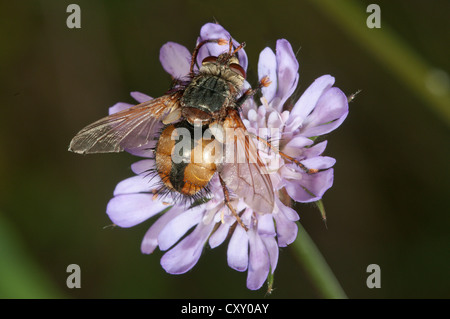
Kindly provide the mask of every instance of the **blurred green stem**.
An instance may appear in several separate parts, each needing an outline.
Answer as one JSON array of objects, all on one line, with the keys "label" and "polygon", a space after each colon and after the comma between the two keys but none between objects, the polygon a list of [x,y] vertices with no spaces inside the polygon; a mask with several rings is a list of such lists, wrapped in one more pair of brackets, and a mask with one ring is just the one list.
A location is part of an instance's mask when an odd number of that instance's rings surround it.
[{"label": "blurred green stem", "polygon": [[1,255],[0,262],[0,298],[12,298],[17,299],[40,298],[61,298],[63,297],[45,272],[32,257],[32,256],[25,248],[20,236],[15,230],[12,224],[0,213],[0,251]]},{"label": "blurred green stem", "polygon": [[296,240],[292,245],[295,251],[295,256],[300,264],[303,266],[313,284],[323,298],[334,299],[344,299],[348,298],[322,255],[313,241],[300,223],[298,223],[299,229],[299,234]]},{"label": "blurred green stem", "polygon": [[[377,29],[371,29],[367,27],[366,20],[371,13],[367,13],[365,7],[356,1],[352,0],[339,1],[333,0],[310,0],[310,3],[314,5],[329,18],[333,21],[357,43],[364,48],[380,62],[390,72],[409,88],[411,92],[423,100],[424,105],[428,106],[444,121],[450,125],[450,94],[448,88],[448,82],[444,83],[434,76],[437,69],[432,67],[425,61],[394,32],[383,20],[383,7],[380,5],[381,13],[381,28]],[[432,81],[434,86],[442,86],[442,91],[438,94],[432,91],[427,85],[427,81]]]}]

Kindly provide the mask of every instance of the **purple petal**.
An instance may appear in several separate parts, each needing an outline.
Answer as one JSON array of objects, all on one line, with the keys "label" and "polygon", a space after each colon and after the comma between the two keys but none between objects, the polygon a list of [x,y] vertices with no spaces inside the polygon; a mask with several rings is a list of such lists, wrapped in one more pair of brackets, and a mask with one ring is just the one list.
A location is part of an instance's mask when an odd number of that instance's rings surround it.
[{"label": "purple petal", "polygon": [[136,174],[146,174],[150,171],[148,170],[154,169],[155,165],[155,160],[153,159],[146,159],[133,163],[131,166],[132,171]]},{"label": "purple petal", "polygon": [[277,68],[278,88],[277,93],[277,97],[280,101],[275,105],[271,105],[275,108],[280,112],[282,111],[282,108],[285,102],[293,93],[297,86],[299,76],[298,72],[299,66],[298,62],[292,49],[292,47],[288,41],[284,39],[277,40],[276,50]]},{"label": "purple petal", "polygon": [[257,109],[257,112],[260,118],[265,118],[267,111],[266,107],[264,105],[260,105]]},{"label": "purple petal", "polygon": [[306,137],[299,135],[297,135],[288,142],[285,147],[294,148],[303,148],[310,145],[314,143],[312,140]]},{"label": "purple petal", "polygon": [[300,132],[304,136],[311,137],[326,134],[337,128],[345,119],[348,113],[348,101],[346,96],[339,88],[333,87],[324,92],[324,93],[319,100],[313,112],[306,119]]},{"label": "purple petal", "polygon": [[238,271],[245,271],[248,266],[248,234],[243,228],[238,225],[233,233],[229,242],[227,253],[227,261],[229,266],[234,269]]},{"label": "purple petal", "polygon": [[202,218],[204,211],[203,207],[198,206],[194,208],[189,210],[184,213],[179,215],[174,218],[164,227],[159,234],[158,238],[159,246],[161,250],[167,250],[173,245],[192,227],[200,222]]},{"label": "purple petal", "polygon": [[248,121],[252,122],[256,122],[258,119],[258,115],[256,111],[257,110],[251,109],[248,112],[247,117]]},{"label": "purple petal", "polygon": [[304,173],[301,180],[286,180],[286,190],[290,197],[294,200],[298,202],[309,202],[316,201],[322,198],[323,194],[332,186],[333,182],[333,169],[328,169],[328,170],[309,175]]},{"label": "purple petal", "polygon": [[286,110],[281,113],[281,118],[283,123],[287,123],[288,120],[290,115],[290,111]]},{"label": "purple petal", "polygon": [[299,99],[294,106],[290,114],[290,118],[287,124],[286,131],[291,132],[295,131],[303,122],[306,118],[316,106],[317,102],[321,96],[327,89],[331,88],[335,81],[334,77],[328,75],[324,75],[315,80],[306,90]]},{"label": "purple petal", "polygon": [[298,221],[300,218],[297,212],[292,208],[283,204],[278,197],[277,199],[276,197],[276,212],[281,211],[288,220],[293,221]]},{"label": "purple petal", "polygon": [[303,156],[306,158],[315,157],[321,155],[324,151],[327,145],[327,141],[323,141],[311,147],[303,149]]},{"label": "purple petal", "polygon": [[126,194],[137,193],[142,193],[149,192],[157,186],[157,179],[151,179],[147,177],[138,175],[139,176],[134,176],[126,179],[118,183],[114,191],[114,196]]},{"label": "purple petal", "polygon": [[211,232],[215,224],[211,223],[205,224],[201,222],[197,226],[194,231],[177,244],[176,246],[166,253],[165,253],[161,259],[161,265],[169,274],[181,274],[188,271],[196,264],[200,257],[205,243]]},{"label": "purple petal", "polygon": [[151,254],[158,245],[158,236],[160,232],[167,224],[169,222],[174,218],[185,211],[184,207],[177,206],[173,206],[170,210],[166,212],[154,223],[152,225],[146,233],[141,244],[141,249],[142,253],[147,254]]},{"label": "purple petal", "polygon": [[321,198],[326,191],[331,187],[333,183],[334,173],[334,169],[330,169],[323,171],[313,174],[309,175],[305,173],[301,182],[304,187],[317,196]]},{"label": "purple petal", "polygon": [[306,149],[305,147],[313,144],[314,142],[310,139],[306,137],[299,135],[298,135],[287,142],[287,143],[283,148],[283,152],[286,154],[294,157],[297,158],[303,155]]},{"label": "purple petal", "polygon": [[[202,41],[207,40],[219,40],[217,39],[229,40],[232,36],[223,27],[218,24],[212,23],[207,23],[201,28],[200,32],[200,36],[198,39],[197,44]],[[228,45],[220,45],[216,43],[212,42],[211,43],[207,43],[200,48],[197,59],[197,63],[200,65],[204,58],[211,56],[217,56],[225,52],[229,49]]]},{"label": "purple petal", "polygon": [[[129,108],[135,104],[123,103],[124,102],[119,102],[109,108],[109,115],[125,110]],[[140,92],[131,92],[130,94],[134,99],[140,103],[147,101],[152,99],[152,97]]]},{"label": "purple petal", "polygon": [[220,223],[220,225],[210,237],[209,240],[209,244],[211,248],[215,248],[222,244],[224,242],[228,235],[230,227],[235,220],[235,219],[230,218],[229,221],[230,222]]},{"label": "purple petal", "polygon": [[106,210],[109,217],[115,225],[126,228],[134,226],[157,214],[168,207],[158,200],[153,200],[153,195],[147,194],[127,194],[113,197],[109,202]]},{"label": "purple petal", "polygon": [[109,108],[109,110],[108,114],[111,115],[120,112],[129,108],[134,105],[128,103],[118,102]]},{"label": "purple petal", "polygon": [[323,169],[327,169],[331,167],[336,163],[335,159],[331,157],[321,156],[319,156],[311,158],[304,160],[300,162],[308,168],[318,169],[322,170]]},{"label": "purple petal", "polygon": [[[270,174],[271,179],[274,190],[277,191],[284,187],[284,182],[281,174],[279,173],[277,174]],[[276,160],[275,163],[271,162],[269,167],[269,171],[277,169],[280,171],[280,165],[281,167],[280,161]]]},{"label": "purple petal", "polygon": [[281,120],[280,113],[276,111],[274,111],[270,113],[267,119],[267,128],[272,129],[279,129],[281,126]]},{"label": "purple petal", "polygon": [[190,70],[190,66],[191,54],[187,48],[177,43],[172,42],[168,42],[161,47],[160,52],[160,61],[165,71],[171,75],[174,79],[180,79],[184,77],[188,74]]},{"label": "purple petal", "polygon": [[132,92],[130,92],[130,94],[134,99],[140,103],[146,102],[147,101],[152,100],[152,97],[149,96],[143,93],[136,91]]},{"label": "purple petal", "polygon": [[258,216],[258,234],[262,236],[275,236],[275,228],[274,221],[272,215],[273,214],[267,214],[263,215]]},{"label": "purple petal", "polygon": [[260,81],[264,76],[268,76],[270,81],[273,82],[267,87],[262,87],[262,93],[267,100],[269,104],[273,99],[275,97],[278,85],[277,84],[277,64],[276,57],[273,51],[267,46],[260,54],[258,64],[258,77]]},{"label": "purple petal", "polygon": [[251,229],[248,232],[250,251],[249,256],[249,260],[247,282],[247,288],[252,290],[256,290],[260,288],[264,283],[269,273],[270,265],[269,257],[268,252],[260,236],[256,232],[255,230]]},{"label": "purple petal", "polygon": [[285,247],[293,242],[297,236],[298,228],[297,224],[293,221],[289,220],[286,216],[283,211],[281,211],[274,215],[275,220],[277,223],[277,236],[278,246]]},{"label": "purple petal", "polygon": [[275,270],[277,265],[279,253],[279,247],[275,238],[273,237],[261,237],[262,240],[267,250],[269,257],[270,263],[271,273],[274,273]]}]

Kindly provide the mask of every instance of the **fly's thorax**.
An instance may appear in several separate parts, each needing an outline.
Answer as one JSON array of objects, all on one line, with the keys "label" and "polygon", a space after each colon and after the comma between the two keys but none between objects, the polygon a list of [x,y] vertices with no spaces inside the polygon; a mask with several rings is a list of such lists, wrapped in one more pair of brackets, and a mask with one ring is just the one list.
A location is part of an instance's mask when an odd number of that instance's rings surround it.
[{"label": "fly's thorax", "polygon": [[[196,118],[203,120],[207,119],[208,115],[218,114],[228,107],[233,106],[236,99],[242,90],[245,78],[245,72],[238,62],[237,58],[233,56],[231,58],[225,54],[225,56],[213,57],[209,57],[205,59],[200,68],[199,72],[192,80],[186,88],[180,102],[183,108],[182,116],[192,124]],[[201,111],[196,113],[196,109]]]},{"label": "fly's thorax", "polygon": [[[183,117],[187,119],[191,122],[196,119],[191,117],[189,113],[193,113],[188,109],[190,108],[198,109],[210,116],[223,108],[228,106],[235,98],[232,92],[230,83],[222,78],[217,76],[205,75],[199,75],[188,85],[181,99]],[[200,118],[204,118],[202,115]]]},{"label": "fly's thorax", "polygon": [[[228,63],[224,65],[216,63],[204,63],[201,67],[199,73],[202,75],[217,76],[232,84],[239,93],[242,90],[245,78],[242,73],[238,72],[234,66],[239,64],[237,63]],[[230,61],[235,62],[234,59]]]}]

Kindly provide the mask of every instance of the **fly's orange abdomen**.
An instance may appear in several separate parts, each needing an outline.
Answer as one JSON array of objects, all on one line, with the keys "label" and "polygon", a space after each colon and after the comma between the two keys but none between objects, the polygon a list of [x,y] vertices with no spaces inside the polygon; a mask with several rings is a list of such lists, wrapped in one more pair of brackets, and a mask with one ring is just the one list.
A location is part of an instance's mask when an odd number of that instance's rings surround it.
[{"label": "fly's orange abdomen", "polygon": [[216,156],[220,155],[220,143],[213,139],[203,139],[203,130],[198,134],[194,134],[194,127],[185,122],[165,126],[160,136],[156,149],[155,159],[157,172],[166,187],[187,196],[194,196],[206,188],[212,178],[217,171]]}]

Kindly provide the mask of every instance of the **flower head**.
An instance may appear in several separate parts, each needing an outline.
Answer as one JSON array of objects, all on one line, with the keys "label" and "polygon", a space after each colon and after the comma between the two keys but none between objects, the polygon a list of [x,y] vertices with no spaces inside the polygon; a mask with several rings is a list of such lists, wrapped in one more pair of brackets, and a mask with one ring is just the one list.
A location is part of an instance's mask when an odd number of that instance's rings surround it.
[{"label": "flower head", "polygon": [[[270,272],[274,272],[278,263],[279,247],[285,247],[294,241],[297,235],[298,214],[289,206],[289,198],[299,202],[310,202],[319,200],[332,185],[334,158],[322,156],[326,146],[326,141],[315,144],[315,137],[331,132],[343,122],[348,112],[347,98],[342,91],[334,87],[334,78],[328,75],[318,78],[297,101],[291,102],[290,98],[295,90],[299,79],[298,64],[291,46],[287,40],[282,39],[277,42],[275,54],[269,47],[260,53],[258,68],[259,80],[268,75],[272,84],[262,88],[262,97],[257,101],[250,97],[242,106],[242,118],[247,130],[271,142],[273,149],[259,145],[260,154],[268,167],[275,195],[275,204],[272,214],[261,214],[250,207],[243,199],[236,196],[231,196],[231,205],[235,208],[247,230],[236,223],[236,219],[225,204],[223,192],[217,173],[210,182],[208,198],[204,202],[191,205],[179,201],[169,193],[165,197],[158,194],[158,176],[149,176],[148,172],[155,167],[152,150],[155,140],[137,149],[126,150],[133,154],[146,158],[132,165],[132,170],[136,175],[119,183],[107,207],[107,212],[111,220],[120,227],[132,227],[164,211],[145,234],[141,247],[142,253],[151,254],[157,247],[166,252],[161,259],[161,265],[170,274],[181,274],[190,270],[198,261],[206,242],[213,249],[228,239],[227,264],[237,271],[248,271],[247,284],[248,289],[259,289],[264,283]],[[161,48],[160,59],[164,69],[175,79],[189,79],[191,53],[183,46],[169,41]],[[201,28],[197,43],[209,39],[231,39],[230,34],[218,24],[208,23]],[[204,45],[198,52],[198,64],[207,56],[217,56],[228,49],[212,42]],[[280,155],[275,149],[316,172],[310,175],[297,164]],[[238,55],[240,65],[246,70],[248,62],[243,48]],[[151,97],[134,91],[131,95],[139,102],[148,101]],[[132,106],[125,103],[119,103],[110,108],[110,114]],[[235,47],[240,43],[233,39]],[[251,87],[247,82],[243,88]]]}]

